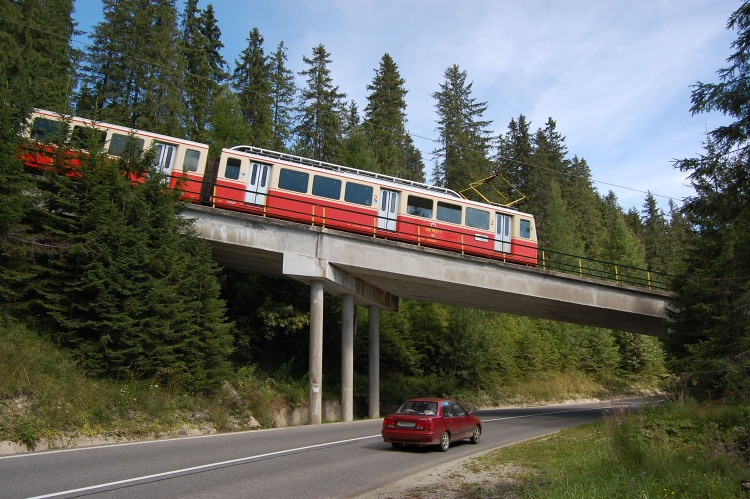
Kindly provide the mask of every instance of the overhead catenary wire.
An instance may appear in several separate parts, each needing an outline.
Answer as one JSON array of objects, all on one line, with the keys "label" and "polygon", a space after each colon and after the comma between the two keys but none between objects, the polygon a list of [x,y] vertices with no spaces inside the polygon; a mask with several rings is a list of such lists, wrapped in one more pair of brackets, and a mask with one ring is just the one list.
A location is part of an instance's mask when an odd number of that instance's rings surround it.
[{"label": "overhead catenary wire", "polygon": [[[179,73],[187,77],[200,79],[215,83],[215,80],[202,75],[196,74],[152,61],[129,55],[119,53],[118,56],[138,62],[143,64],[173,72]],[[0,16],[1,20],[25,27],[45,34],[63,39],[87,48],[95,48],[92,44],[79,40],[74,36],[68,37],[2,16]],[[686,198],[678,198],[668,195],[658,194],[653,192],[626,186],[591,178],[592,183],[605,185],[616,188],[653,196],[670,200],[682,202]],[[519,165],[538,169],[555,173],[560,173],[553,169],[536,164],[526,162],[512,158],[504,157],[497,157],[501,160],[514,163]],[[413,138],[417,138],[438,144],[442,144],[441,140],[423,136],[407,131],[403,132]],[[74,31],[74,35],[77,34],[87,35],[90,33],[83,31]],[[378,125],[374,125],[386,130],[396,131],[390,128]],[[464,149],[463,146],[455,146]]]}]

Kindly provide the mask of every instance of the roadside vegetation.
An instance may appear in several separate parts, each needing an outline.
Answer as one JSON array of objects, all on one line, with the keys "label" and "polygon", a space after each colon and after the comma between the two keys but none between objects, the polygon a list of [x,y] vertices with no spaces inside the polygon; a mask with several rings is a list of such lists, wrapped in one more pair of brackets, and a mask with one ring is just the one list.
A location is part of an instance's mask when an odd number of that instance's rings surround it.
[{"label": "roadside vegetation", "polygon": [[[536,216],[540,247],[569,259],[587,258],[673,276],[674,312],[667,341],[626,333],[427,303],[402,301],[398,312],[380,315],[381,401],[384,411],[412,395],[454,396],[472,408],[607,397],[668,387],[685,398],[630,414],[613,414],[604,422],[498,451],[473,462],[493,473],[511,472],[510,493],[528,497],[737,497],[748,474],[750,375],[750,146],[750,2],[744,2],[728,20],[738,39],[717,84],[696,84],[691,112],[720,112],[737,121],[708,133],[702,155],[676,162],[696,194],[663,209],[649,192],[641,208],[622,210],[614,193],[597,193],[587,161],[569,150],[553,118],[535,131],[524,115],[511,118],[505,131],[483,117],[489,103],[476,101],[467,72],[448,60],[443,82],[435,82],[437,135],[432,178],[406,129],[406,84],[390,54],[384,54],[370,87],[363,118],[331,81],[331,55],[321,43],[302,59],[306,88],[297,88],[283,42],[267,56],[259,29],[254,28],[233,72],[220,55],[221,33],[211,7],[198,9],[196,0],[187,0],[181,17],[173,1],[148,10],[131,1],[104,1],[105,14],[85,52],[73,48],[73,0],[28,1],[0,3],[0,30],[5,48],[0,61],[0,438],[33,447],[44,439],[60,446],[73,437],[143,438],[272,426],[279,410],[306,404],[308,385],[309,288],[296,282],[227,271],[212,263],[209,246],[192,232],[190,222],[175,216],[183,209],[177,193],[166,194],[150,155],[116,161],[89,147],[75,179],[55,169],[31,174],[19,159],[24,124],[34,106],[203,142],[215,149],[245,143],[460,190],[498,170],[527,196],[517,207]],[[339,397],[341,306],[336,297],[325,297],[323,396]],[[355,404],[360,415],[366,413],[368,346],[367,310],[359,308],[355,328]],[[493,484],[467,485],[463,496],[503,495]],[[148,171],[147,182],[132,184],[125,177]],[[131,26],[153,26],[148,37],[128,30]],[[325,92],[314,92],[316,81],[325,81]],[[184,79],[199,70],[206,79]]]},{"label": "roadside vegetation", "polygon": [[[190,430],[204,433],[223,432],[274,427],[277,414],[288,408],[304,406],[307,402],[307,378],[295,379],[277,373],[273,376],[249,367],[239,369],[218,389],[209,393],[189,393],[179,387],[161,383],[154,379],[101,379],[89,376],[83,371],[70,353],[60,349],[41,334],[16,321],[4,321],[0,331],[0,440],[15,442],[33,450],[40,441],[59,448],[75,437],[99,437],[110,441],[170,437],[190,434]],[[626,386],[606,387],[581,373],[551,374],[517,381],[510,385],[476,391],[438,378],[398,377],[385,380],[383,389],[384,405],[398,406],[403,394],[451,394],[472,407],[481,407],[561,401],[582,398],[607,397]],[[326,398],[338,398],[334,385],[326,391]],[[360,387],[364,394],[368,391],[366,383]],[[367,413],[364,404],[359,412]]]},{"label": "roadside vegetation", "polygon": [[729,498],[747,497],[750,478],[750,406],[746,403],[700,403],[690,399],[678,399],[655,406],[609,414],[602,422],[586,425],[497,450],[465,462],[462,470],[455,470],[439,484],[406,493],[405,497],[429,497],[429,491],[447,488],[454,497],[470,498],[501,497],[534,498],[659,498],[682,497]]}]

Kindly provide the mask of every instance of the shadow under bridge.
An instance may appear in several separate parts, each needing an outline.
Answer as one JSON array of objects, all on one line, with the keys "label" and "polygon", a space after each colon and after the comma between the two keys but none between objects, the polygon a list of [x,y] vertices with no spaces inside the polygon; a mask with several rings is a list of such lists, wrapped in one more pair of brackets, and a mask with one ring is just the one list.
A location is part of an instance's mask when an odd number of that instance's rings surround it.
[{"label": "shadow under bridge", "polygon": [[182,216],[195,220],[195,228],[201,237],[211,242],[214,259],[222,266],[241,271],[291,277],[311,285],[310,326],[310,424],[320,423],[322,419],[322,348],[323,292],[342,297],[342,419],[349,422],[353,417],[353,325],[355,305],[368,307],[370,312],[369,391],[369,416],[379,418],[379,310],[397,310],[399,298],[433,302],[495,311],[655,336],[665,335],[667,331],[667,309],[671,295],[665,292],[464,255],[368,236],[346,233],[325,228],[195,205],[190,205]]}]

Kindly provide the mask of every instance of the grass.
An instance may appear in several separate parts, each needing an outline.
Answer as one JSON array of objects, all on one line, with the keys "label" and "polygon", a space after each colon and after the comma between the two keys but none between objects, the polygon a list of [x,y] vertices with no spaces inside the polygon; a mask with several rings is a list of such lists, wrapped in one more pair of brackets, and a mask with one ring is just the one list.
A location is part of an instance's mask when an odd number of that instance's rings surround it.
[{"label": "grass", "polygon": [[470,461],[467,471],[475,473],[496,471],[503,479],[476,484],[463,484],[461,497],[595,498],[629,498],[686,497],[724,498],[747,497],[741,486],[742,480],[750,480],[750,403],[712,405],[680,400],[628,413],[610,414],[603,422],[586,425],[489,453]]},{"label": "grass", "polygon": [[75,362],[63,351],[20,324],[4,323],[0,319],[0,439],[21,443],[32,449],[40,439],[72,438],[82,436],[104,436],[112,439],[158,437],[192,429],[214,429],[220,431],[233,431],[251,428],[258,423],[265,427],[273,426],[275,414],[282,408],[300,403],[307,394],[300,381],[281,383],[263,376],[252,369],[242,369],[216,394],[209,397],[183,393],[148,381],[134,380],[115,381],[90,379],[79,370]]}]

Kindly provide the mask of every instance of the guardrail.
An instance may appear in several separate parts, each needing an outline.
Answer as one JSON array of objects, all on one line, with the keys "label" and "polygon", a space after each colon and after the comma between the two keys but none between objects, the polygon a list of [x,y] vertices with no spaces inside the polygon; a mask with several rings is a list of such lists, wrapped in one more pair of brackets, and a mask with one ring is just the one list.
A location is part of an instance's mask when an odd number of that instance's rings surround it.
[{"label": "guardrail", "polygon": [[[642,287],[655,290],[666,291],[671,290],[671,276],[665,273],[561,252],[545,248],[539,248],[535,246],[538,256],[536,267],[548,270],[621,284]],[[337,217],[325,216],[326,211],[324,205],[311,202],[304,212],[289,210],[284,214],[283,218],[300,221],[305,220],[306,224],[321,226],[330,225],[334,226],[351,221]],[[377,224],[378,217],[374,216],[370,223],[352,227],[353,232],[370,234],[374,237],[388,238],[391,233],[378,229]],[[462,243],[460,253],[480,253],[481,246],[471,244],[471,239],[465,238]],[[412,242],[417,245],[429,245],[428,240],[417,238]],[[462,233],[458,231],[451,231],[441,226],[442,231],[453,233],[457,235]],[[505,261],[505,255],[498,253],[496,260]],[[523,244],[516,241],[514,245],[521,248]],[[265,193],[268,198],[274,197],[273,193]],[[344,208],[337,208],[336,211],[348,211]],[[258,210],[264,210],[259,205]]]}]

